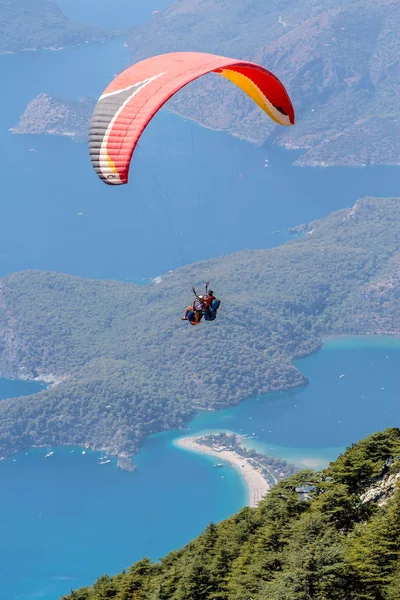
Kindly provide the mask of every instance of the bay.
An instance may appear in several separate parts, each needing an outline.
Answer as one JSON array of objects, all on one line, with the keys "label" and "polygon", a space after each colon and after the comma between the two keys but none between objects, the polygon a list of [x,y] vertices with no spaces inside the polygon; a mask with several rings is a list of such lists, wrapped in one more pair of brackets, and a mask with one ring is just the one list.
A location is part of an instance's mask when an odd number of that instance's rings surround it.
[{"label": "bay", "polygon": [[53,448],[54,454],[45,458],[50,449],[32,449],[0,462],[0,597],[9,600],[27,600],[31,598],[55,600],[69,591],[90,583],[103,573],[115,573],[145,555],[157,559],[169,551],[187,543],[201,531],[211,519],[218,521],[238,510],[245,502],[245,489],[238,473],[232,470],[226,471],[222,479],[220,471],[212,468],[212,462],[183,453],[171,445],[161,455],[151,440],[145,452],[137,457],[137,471],[133,473],[124,472],[117,468],[114,461],[100,465],[100,454],[76,448]]}]

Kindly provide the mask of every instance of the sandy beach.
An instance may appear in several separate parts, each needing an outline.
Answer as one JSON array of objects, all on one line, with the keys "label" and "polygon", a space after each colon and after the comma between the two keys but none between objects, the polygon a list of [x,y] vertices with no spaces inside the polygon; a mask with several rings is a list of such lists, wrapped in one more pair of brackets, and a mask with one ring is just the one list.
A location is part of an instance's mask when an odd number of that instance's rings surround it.
[{"label": "sandy beach", "polygon": [[238,470],[245,481],[248,489],[248,506],[255,507],[271,486],[259,471],[251,465],[250,461],[233,451],[227,450],[218,451],[204,445],[197,443],[197,437],[188,437],[175,440],[176,445],[186,450],[206,454],[217,458],[221,461],[225,461]]}]

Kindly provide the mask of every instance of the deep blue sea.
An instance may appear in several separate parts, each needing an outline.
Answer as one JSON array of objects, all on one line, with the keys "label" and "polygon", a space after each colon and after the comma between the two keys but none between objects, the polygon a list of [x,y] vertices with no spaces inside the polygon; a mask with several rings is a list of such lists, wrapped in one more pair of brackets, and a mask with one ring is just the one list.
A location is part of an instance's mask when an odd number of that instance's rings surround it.
[{"label": "deep blue sea", "polygon": [[[2,148],[0,275],[27,268],[49,269],[90,277],[104,277],[135,281],[176,268],[185,263],[248,248],[268,247],[286,241],[287,233],[272,233],[350,205],[363,195],[400,195],[399,168],[373,168],[298,169],[291,164],[296,155],[268,146],[260,148],[218,132],[209,131],[163,110],[147,129],[136,152],[128,185],[117,189],[102,185],[92,170],[85,145],[54,137],[13,136],[9,132],[30,100],[42,91],[62,98],[97,97],[115,74],[130,64],[130,58],[121,38],[106,44],[86,44],[61,51],[28,52],[0,57],[0,76],[13,84],[0,99],[0,144]],[[113,462],[99,465],[100,455],[76,448],[32,449],[0,462],[0,600],[54,600],[71,589],[92,582],[99,574],[117,572],[145,554],[155,559],[189,541],[211,521],[224,518],[246,504],[246,492],[237,473],[230,469],[212,469],[213,460],[177,449],[172,441],[184,432],[171,432],[150,437],[135,461],[138,468],[134,474],[120,471]],[[377,429],[400,424],[399,342],[375,337],[371,340],[339,338],[328,342],[321,352],[297,363],[310,381],[309,385],[287,393],[251,399],[235,408],[217,413],[200,413],[188,426],[191,432],[226,429],[249,435],[249,444],[305,466],[324,466],[348,444]],[[59,0],[68,16],[112,29],[145,21],[155,9],[164,9],[170,2],[115,0],[112,6],[104,0]],[[35,392],[27,383],[0,380],[0,399]],[[267,157],[271,167],[263,167]]]}]

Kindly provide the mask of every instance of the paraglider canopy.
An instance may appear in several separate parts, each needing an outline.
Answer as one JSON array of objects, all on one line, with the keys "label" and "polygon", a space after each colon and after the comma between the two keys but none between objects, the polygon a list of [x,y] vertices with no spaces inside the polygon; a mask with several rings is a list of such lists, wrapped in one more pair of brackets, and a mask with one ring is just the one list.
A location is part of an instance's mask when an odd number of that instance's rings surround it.
[{"label": "paraglider canopy", "polygon": [[276,123],[287,126],[294,124],[294,110],[289,97],[283,85],[275,75],[260,65],[253,63],[210,54],[191,52],[178,52],[153,57],[140,62],[127,69],[115,78],[106,89],[100,98],[94,110],[89,130],[89,146],[91,161],[99,177],[107,184],[118,185],[127,183],[130,163],[133,152],[144,129],[158,110],[177,92],[189,83],[208,73],[214,72],[228,79],[244,91]]}]

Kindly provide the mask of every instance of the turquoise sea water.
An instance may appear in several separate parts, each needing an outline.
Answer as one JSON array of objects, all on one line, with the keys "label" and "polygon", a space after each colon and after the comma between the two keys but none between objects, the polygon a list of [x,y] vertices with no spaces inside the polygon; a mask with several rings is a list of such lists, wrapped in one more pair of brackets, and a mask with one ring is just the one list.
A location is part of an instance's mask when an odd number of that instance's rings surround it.
[{"label": "turquoise sea water", "polygon": [[52,456],[44,458],[50,449],[32,449],[0,463],[0,599],[5,600],[27,600],[31,598],[54,600],[71,589],[89,583],[104,572],[113,573],[127,567],[135,560],[144,555],[157,559],[169,551],[186,543],[200,532],[211,519],[219,521],[239,509],[245,503],[245,490],[238,474],[233,470],[225,470],[222,480],[220,471],[212,468],[212,462],[180,451],[171,445],[160,453],[156,445],[151,441],[137,459],[137,470],[134,474],[121,471],[114,463],[100,464],[99,454],[76,448],[55,448]]},{"label": "turquoise sea water", "polygon": [[150,437],[135,460],[136,473],[121,472],[113,462],[100,465],[100,454],[76,448],[53,448],[54,454],[46,459],[45,455],[50,449],[32,449],[0,463],[0,596],[6,600],[27,600],[33,598],[54,600],[71,589],[91,582],[104,572],[115,573],[144,555],[156,559],[186,543],[200,532],[210,520],[220,521],[246,504],[246,491],[238,473],[231,468],[213,469],[214,458],[185,451],[174,446],[174,440],[184,435],[223,429],[256,436],[247,443],[271,454],[283,457],[301,466],[321,467],[337,457],[344,447],[377,430],[400,425],[400,376],[398,367],[400,358],[400,341],[392,338],[340,338],[327,341],[319,353],[298,361],[298,366],[309,379],[309,384],[289,392],[251,399],[234,408],[216,413],[201,413],[190,422],[185,431],[161,433]]}]

